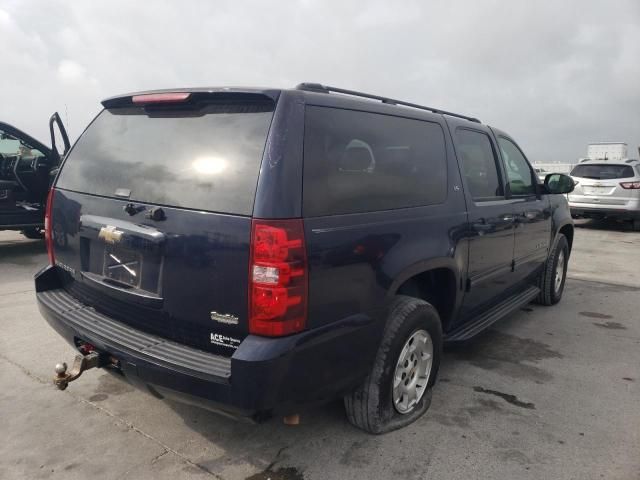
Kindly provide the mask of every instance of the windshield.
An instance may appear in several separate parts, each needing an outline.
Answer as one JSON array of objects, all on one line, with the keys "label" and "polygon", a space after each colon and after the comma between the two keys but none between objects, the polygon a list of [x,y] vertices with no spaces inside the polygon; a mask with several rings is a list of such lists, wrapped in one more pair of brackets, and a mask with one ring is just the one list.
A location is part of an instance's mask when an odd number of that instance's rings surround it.
[{"label": "windshield", "polygon": [[0,153],[4,156],[23,156],[27,157],[36,156],[44,156],[44,154],[38,150],[28,145],[21,140],[8,133],[0,131]]},{"label": "windshield", "polygon": [[574,168],[571,173],[571,176],[600,180],[626,178],[634,177],[634,172],[631,166],[627,165],[605,164],[590,164],[586,165],[579,165]]},{"label": "windshield", "polygon": [[273,102],[258,104],[211,104],[196,112],[171,113],[147,115],[142,108],[117,108],[103,111],[80,138],[64,163],[56,188],[165,205],[245,215],[251,215],[262,156],[273,112]]}]

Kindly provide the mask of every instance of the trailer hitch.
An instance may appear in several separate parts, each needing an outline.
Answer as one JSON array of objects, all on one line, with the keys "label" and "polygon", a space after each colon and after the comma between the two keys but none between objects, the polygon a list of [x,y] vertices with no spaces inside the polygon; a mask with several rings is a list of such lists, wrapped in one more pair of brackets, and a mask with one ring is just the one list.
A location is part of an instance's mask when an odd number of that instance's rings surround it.
[{"label": "trailer hitch", "polygon": [[92,368],[96,368],[100,366],[100,356],[98,352],[93,351],[85,355],[80,354],[76,355],[71,371],[67,372],[67,363],[60,363],[55,366],[55,374],[53,382],[58,389],[65,390],[69,383],[79,378],[84,371]]}]

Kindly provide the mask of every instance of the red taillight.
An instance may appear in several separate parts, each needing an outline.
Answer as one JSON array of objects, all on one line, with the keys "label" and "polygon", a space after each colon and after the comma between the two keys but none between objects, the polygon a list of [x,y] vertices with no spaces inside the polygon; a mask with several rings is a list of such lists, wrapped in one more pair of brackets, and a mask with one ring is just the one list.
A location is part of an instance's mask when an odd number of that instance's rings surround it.
[{"label": "red taillight", "polygon": [[251,244],[251,257],[249,273],[249,331],[253,334],[267,336],[283,336],[301,331],[306,327],[307,304],[307,262],[305,248],[303,224],[302,219],[284,220],[266,220],[254,219],[252,223]]},{"label": "red taillight", "polygon": [[633,182],[621,182],[620,185],[625,189],[640,189],[640,181],[637,181]]},{"label": "red taillight", "polygon": [[49,191],[46,202],[45,213],[45,218],[44,222],[45,228],[45,242],[49,260],[50,265],[55,265],[55,256],[53,247],[54,243],[53,241],[52,226],[52,209],[54,198],[55,191],[53,187]]},{"label": "red taillight", "polygon": [[166,93],[144,94],[140,95],[136,95],[132,97],[132,102],[135,104],[164,103],[177,103],[185,101],[192,95],[188,92],[168,92]]}]

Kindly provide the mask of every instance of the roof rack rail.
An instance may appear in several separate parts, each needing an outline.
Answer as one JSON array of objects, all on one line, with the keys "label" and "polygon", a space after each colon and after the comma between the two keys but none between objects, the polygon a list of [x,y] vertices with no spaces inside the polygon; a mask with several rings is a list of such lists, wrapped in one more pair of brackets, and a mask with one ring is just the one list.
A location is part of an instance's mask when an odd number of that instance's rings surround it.
[{"label": "roof rack rail", "polygon": [[381,101],[382,103],[394,105],[400,105],[429,111],[434,113],[457,117],[477,123],[481,123],[479,119],[472,117],[454,113],[430,107],[389,98],[374,95],[361,92],[328,86],[316,83],[301,83],[295,87],[299,90],[310,91],[322,93],[328,93],[333,92]]}]

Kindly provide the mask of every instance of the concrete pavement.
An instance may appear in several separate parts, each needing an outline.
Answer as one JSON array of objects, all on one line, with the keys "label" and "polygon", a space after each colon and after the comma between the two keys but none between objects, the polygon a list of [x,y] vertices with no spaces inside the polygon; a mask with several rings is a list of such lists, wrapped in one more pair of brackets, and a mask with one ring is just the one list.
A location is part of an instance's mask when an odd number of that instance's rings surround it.
[{"label": "concrete pavement", "polygon": [[265,479],[448,479],[469,478],[640,479],[640,261],[637,248],[640,233],[605,230],[588,225],[577,230],[566,293],[560,305],[551,308],[531,305],[505,319],[466,347],[447,351],[432,406],[428,414],[410,427],[382,436],[369,436],[348,425],[340,401],[304,414],[300,427],[286,427],[278,419],[259,425],[244,424],[189,406],[155,399],[102,371],[90,371],[62,393],[54,389],[50,380],[55,362],[72,359],[72,349],[49,328],[36,309],[31,276],[47,260],[42,242],[27,241],[14,234],[0,231],[0,379],[4,388],[0,392],[0,479],[172,478]]}]

